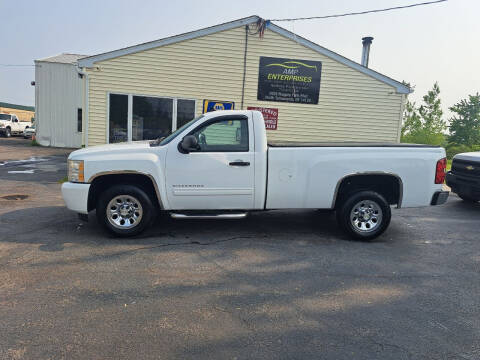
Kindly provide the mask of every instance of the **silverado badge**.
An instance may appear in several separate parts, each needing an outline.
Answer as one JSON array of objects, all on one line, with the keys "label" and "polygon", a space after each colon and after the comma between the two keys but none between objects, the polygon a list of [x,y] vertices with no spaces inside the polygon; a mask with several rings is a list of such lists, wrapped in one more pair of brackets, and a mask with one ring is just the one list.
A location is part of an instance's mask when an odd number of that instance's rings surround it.
[{"label": "silverado badge", "polygon": [[471,171],[472,170],[476,169],[471,165],[467,165],[469,166],[466,166],[466,169]]}]

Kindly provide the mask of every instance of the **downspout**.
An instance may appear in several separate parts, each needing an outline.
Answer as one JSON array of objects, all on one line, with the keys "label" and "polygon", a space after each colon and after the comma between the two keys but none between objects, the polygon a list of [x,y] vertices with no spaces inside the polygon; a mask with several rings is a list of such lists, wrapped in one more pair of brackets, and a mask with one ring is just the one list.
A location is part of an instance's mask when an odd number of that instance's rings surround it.
[{"label": "downspout", "polygon": [[84,77],[84,100],[83,102],[85,106],[84,116],[85,122],[85,131],[84,135],[85,143],[85,147],[88,147],[88,138],[89,120],[88,122],[89,116],[89,76],[87,72],[86,73],[85,68],[82,69],[77,72]]},{"label": "downspout", "polygon": [[248,37],[249,27],[247,24],[245,27],[245,42],[244,55],[243,74],[242,90],[241,101],[241,110],[243,110],[244,106],[245,83],[246,79],[246,69],[247,53]]},{"label": "downspout", "polygon": [[401,97],[400,113],[399,124],[397,131],[397,142],[400,143],[401,141],[401,134],[403,123],[403,118],[405,107],[407,96],[408,95],[402,94]]}]

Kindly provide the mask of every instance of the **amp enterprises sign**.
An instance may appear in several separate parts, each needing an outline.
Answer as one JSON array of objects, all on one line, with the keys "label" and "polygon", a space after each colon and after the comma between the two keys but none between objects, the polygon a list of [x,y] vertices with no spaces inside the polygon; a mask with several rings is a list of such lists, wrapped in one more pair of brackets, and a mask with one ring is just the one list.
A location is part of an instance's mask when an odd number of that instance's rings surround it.
[{"label": "amp enterprises sign", "polygon": [[258,87],[257,99],[266,101],[285,102],[308,104],[318,104],[322,63],[319,61],[301,60],[281,58],[264,57],[260,57]]}]

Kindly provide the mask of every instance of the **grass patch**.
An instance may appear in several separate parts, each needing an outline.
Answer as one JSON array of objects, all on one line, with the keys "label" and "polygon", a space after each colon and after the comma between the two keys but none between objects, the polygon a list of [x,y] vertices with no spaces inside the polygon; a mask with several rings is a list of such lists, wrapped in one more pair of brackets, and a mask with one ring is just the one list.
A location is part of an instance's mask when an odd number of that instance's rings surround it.
[{"label": "grass patch", "polygon": [[451,170],[452,160],[450,159],[446,161],[448,162],[447,163],[446,170],[449,171]]},{"label": "grass patch", "polygon": [[68,176],[66,176],[64,177],[57,182],[61,184],[68,181]]}]

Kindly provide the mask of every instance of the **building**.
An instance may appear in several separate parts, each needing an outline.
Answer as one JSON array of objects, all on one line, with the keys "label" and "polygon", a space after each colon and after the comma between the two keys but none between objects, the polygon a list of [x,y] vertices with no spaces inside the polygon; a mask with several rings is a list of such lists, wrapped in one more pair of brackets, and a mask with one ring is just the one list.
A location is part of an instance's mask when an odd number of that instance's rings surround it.
[{"label": "building", "polygon": [[[236,109],[261,108],[266,118],[267,135],[270,140],[295,141],[354,141],[399,142],[403,109],[409,88],[401,83],[299,36],[257,16],[246,18],[179,35],[79,59],[78,70],[83,76],[83,102],[69,105],[68,112],[75,112],[77,108],[83,108],[83,145],[90,146],[123,141],[145,140],[165,136],[183,124],[206,111],[217,109]],[[50,137],[51,144],[57,143]]]},{"label": "building", "polygon": [[31,106],[28,106],[12,104],[3,102],[0,102],[0,113],[14,114],[18,116],[19,121],[30,122],[34,121],[35,115],[35,107]]},{"label": "building", "polygon": [[85,55],[63,53],[59,55],[35,61],[35,95],[36,117],[36,140],[42,145],[46,146],[79,148],[84,144],[82,130],[84,84],[78,73],[77,60]]}]

